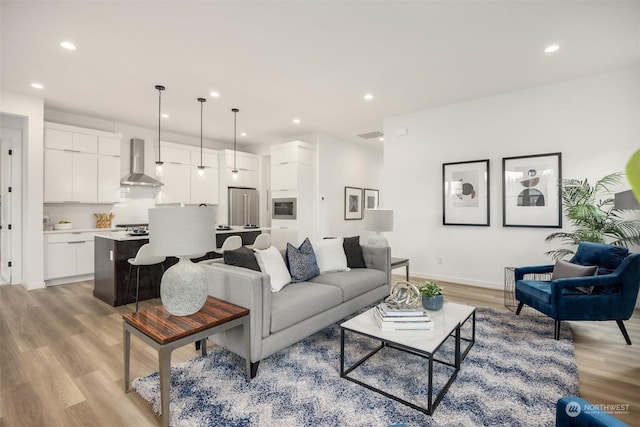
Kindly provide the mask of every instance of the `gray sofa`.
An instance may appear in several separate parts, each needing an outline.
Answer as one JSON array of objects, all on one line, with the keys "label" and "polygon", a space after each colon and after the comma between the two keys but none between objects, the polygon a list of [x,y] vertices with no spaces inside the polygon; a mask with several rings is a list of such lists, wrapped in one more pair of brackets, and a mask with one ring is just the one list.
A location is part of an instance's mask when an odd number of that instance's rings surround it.
[{"label": "gray sofa", "polygon": [[[209,295],[250,309],[251,378],[256,375],[259,361],[346,317],[360,309],[377,302],[389,295],[390,283],[390,248],[384,248],[361,245],[367,268],[355,268],[348,271],[324,273],[306,282],[288,284],[277,293],[272,293],[269,274],[225,264],[216,259],[198,263],[206,268]],[[244,357],[244,345],[242,329],[236,328],[210,338],[217,344]]]}]

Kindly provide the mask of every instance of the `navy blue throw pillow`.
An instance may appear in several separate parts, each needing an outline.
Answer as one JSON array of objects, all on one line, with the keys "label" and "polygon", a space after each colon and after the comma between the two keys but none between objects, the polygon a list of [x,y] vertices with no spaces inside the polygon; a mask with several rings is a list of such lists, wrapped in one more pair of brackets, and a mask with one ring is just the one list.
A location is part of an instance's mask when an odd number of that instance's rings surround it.
[{"label": "navy blue throw pillow", "polygon": [[292,283],[301,282],[308,280],[319,275],[320,273],[313,248],[308,238],[307,237],[298,249],[289,243],[287,243],[286,254]]}]

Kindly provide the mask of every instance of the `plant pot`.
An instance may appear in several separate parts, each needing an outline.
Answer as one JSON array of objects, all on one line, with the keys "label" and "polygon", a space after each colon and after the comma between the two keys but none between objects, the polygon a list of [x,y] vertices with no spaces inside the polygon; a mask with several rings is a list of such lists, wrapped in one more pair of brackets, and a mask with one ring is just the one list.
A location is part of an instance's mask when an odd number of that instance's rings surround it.
[{"label": "plant pot", "polygon": [[438,295],[431,297],[426,296],[428,295],[423,295],[422,298],[422,304],[425,309],[429,310],[436,311],[441,309],[443,305],[443,295]]}]

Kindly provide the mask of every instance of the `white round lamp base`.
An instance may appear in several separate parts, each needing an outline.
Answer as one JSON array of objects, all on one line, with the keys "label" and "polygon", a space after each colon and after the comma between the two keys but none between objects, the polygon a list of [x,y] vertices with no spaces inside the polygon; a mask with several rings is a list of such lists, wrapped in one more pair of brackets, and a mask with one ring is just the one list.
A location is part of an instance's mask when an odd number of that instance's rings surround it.
[{"label": "white round lamp base", "polygon": [[206,282],[206,272],[202,267],[192,262],[186,257],[180,257],[178,263],[166,270],[162,278],[160,290],[161,298],[163,304],[169,313],[176,316],[187,316],[198,312],[204,305],[207,299],[208,293],[208,288]]}]

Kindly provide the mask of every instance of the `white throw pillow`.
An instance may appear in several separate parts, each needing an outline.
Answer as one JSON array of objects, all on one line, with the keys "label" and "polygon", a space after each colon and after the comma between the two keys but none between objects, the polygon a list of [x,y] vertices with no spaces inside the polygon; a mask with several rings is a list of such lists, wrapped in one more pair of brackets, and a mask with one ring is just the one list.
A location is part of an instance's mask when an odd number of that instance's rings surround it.
[{"label": "white throw pillow", "polygon": [[261,250],[259,249],[255,249],[255,254],[262,272],[266,273],[270,276],[271,290],[273,292],[277,292],[291,282],[291,277],[280,252],[275,246],[270,246],[269,248]]},{"label": "white throw pillow", "polygon": [[347,265],[347,259],[344,251],[342,238],[332,238],[330,239],[325,239],[312,242],[312,245],[316,256],[316,260],[321,274],[326,272],[339,271],[348,271],[350,270]]}]

